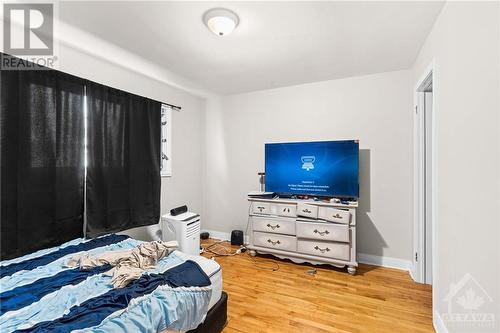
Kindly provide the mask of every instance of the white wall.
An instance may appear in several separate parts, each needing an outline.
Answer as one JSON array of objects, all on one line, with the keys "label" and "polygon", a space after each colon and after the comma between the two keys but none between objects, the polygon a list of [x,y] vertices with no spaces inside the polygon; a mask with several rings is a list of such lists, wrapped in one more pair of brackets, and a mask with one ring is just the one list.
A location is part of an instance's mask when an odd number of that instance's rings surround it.
[{"label": "white wall", "polygon": [[[60,43],[59,56],[59,70],[113,87],[158,100],[181,106],[182,110],[178,112],[173,111],[173,150],[172,154],[173,160],[173,177],[162,178],[161,195],[161,214],[168,212],[171,208],[185,204],[191,209],[202,214],[202,147],[204,111],[205,106],[204,100],[160,82],[136,73],[92,55],[79,51]],[[157,225],[133,229],[129,233],[133,237],[146,240],[153,239],[158,229]]]},{"label": "white wall", "polygon": [[212,101],[207,109],[205,135],[206,167],[203,228],[223,232],[229,232],[234,229],[246,229],[248,210],[246,192],[259,189],[257,172],[264,170],[264,142],[277,142],[352,139],[360,139],[360,203],[358,225],[358,240],[359,252],[369,254],[410,260],[412,249],[412,151],[413,147],[411,78],[408,70],[315,83],[224,97],[219,101]]},{"label": "white wall", "polygon": [[[433,58],[436,68],[434,78],[435,114],[437,161],[437,198],[436,243],[434,247],[437,263],[434,273],[437,279],[434,289],[435,312],[442,316],[447,310],[447,305],[443,300],[453,283],[458,282],[467,272],[472,275],[495,301],[497,326],[498,330],[500,296],[499,213],[500,200],[499,195],[499,115],[500,111],[499,94],[500,53],[499,48],[500,38],[498,2],[480,3],[452,2],[445,5],[417,59],[413,71],[414,84]],[[448,330],[452,332],[460,330],[448,324]],[[488,311],[490,304],[486,304],[480,310]]]}]

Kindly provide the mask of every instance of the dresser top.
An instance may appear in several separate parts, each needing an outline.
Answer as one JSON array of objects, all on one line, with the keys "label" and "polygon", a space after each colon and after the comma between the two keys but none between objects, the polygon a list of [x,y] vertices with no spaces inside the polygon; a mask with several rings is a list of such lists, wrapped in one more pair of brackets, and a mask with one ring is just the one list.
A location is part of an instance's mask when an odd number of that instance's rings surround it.
[{"label": "dresser top", "polygon": [[330,202],[313,200],[314,199],[299,199],[277,198],[256,198],[248,197],[248,201],[253,202],[268,202],[273,203],[294,204],[301,203],[314,205],[321,206],[335,207],[354,208],[358,208],[358,202],[351,202],[348,204]]}]

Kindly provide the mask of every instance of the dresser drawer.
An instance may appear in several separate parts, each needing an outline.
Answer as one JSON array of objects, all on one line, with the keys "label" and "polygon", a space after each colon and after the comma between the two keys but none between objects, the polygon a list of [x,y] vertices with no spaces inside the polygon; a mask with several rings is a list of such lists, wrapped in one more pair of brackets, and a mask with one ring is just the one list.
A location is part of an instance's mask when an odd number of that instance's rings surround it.
[{"label": "dresser drawer", "polygon": [[297,222],[296,227],[296,233],[297,237],[302,238],[306,238],[323,240],[345,242],[349,242],[349,229],[348,225],[343,225],[327,223],[317,223],[301,222]]},{"label": "dresser drawer", "polygon": [[252,205],[252,213],[255,214],[262,214],[269,215],[270,213],[270,203],[262,202],[253,202]]},{"label": "dresser drawer", "polygon": [[296,230],[295,219],[274,218],[258,217],[253,216],[252,221],[253,231],[259,231],[273,233],[286,234],[291,235],[295,235]]},{"label": "dresser drawer", "polygon": [[350,251],[349,244],[343,243],[306,240],[299,239],[297,242],[297,251],[301,253],[342,260],[349,261],[350,255]]},{"label": "dresser drawer", "polygon": [[297,251],[297,241],[296,237],[283,235],[274,234],[258,232],[253,232],[253,242],[255,246],[257,246],[275,249],[286,251]]},{"label": "dresser drawer", "polygon": [[276,204],[271,206],[271,211],[273,215],[288,217],[296,217],[297,213],[297,206],[293,204]]},{"label": "dresser drawer", "polygon": [[350,212],[347,210],[338,209],[334,208],[326,207],[320,207],[319,210],[318,214],[318,218],[323,219],[329,221],[340,223],[349,224],[350,218]]},{"label": "dresser drawer", "polygon": [[318,218],[318,206],[302,203],[298,203],[297,208],[297,215],[311,218],[316,219]]}]

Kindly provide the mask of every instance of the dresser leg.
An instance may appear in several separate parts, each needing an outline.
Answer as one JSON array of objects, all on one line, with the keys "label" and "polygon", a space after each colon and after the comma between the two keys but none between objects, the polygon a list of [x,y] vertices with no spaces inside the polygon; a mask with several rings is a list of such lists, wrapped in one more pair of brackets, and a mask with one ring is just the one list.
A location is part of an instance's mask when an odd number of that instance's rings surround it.
[{"label": "dresser leg", "polygon": [[355,275],[357,270],[358,269],[354,266],[348,266],[347,270],[350,275]]},{"label": "dresser leg", "polygon": [[250,256],[255,257],[257,253],[255,250],[249,250],[249,252]]}]

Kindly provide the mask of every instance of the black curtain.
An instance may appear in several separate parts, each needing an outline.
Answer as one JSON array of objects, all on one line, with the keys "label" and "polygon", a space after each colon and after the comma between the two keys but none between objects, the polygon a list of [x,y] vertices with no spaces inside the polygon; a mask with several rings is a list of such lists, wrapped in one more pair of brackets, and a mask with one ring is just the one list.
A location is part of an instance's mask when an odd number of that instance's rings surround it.
[{"label": "black curtain", "polygon": [[161,103],[142,97],[94,83],[87,83],[88,123],[87,207],[87,235],[93,237],[130,228],[158,223],[160,216],[160,131]]},{"label": "black curtain", "polygon": [[84,80],[54,70],[28,70],[8,71],[2,70],[1,75],[1,197],[1,258],[6,259],[22,255],[40,249],[58,245],[66,241],[82,236],[83,209],[84,159],[84,116],[83,112]]}]

